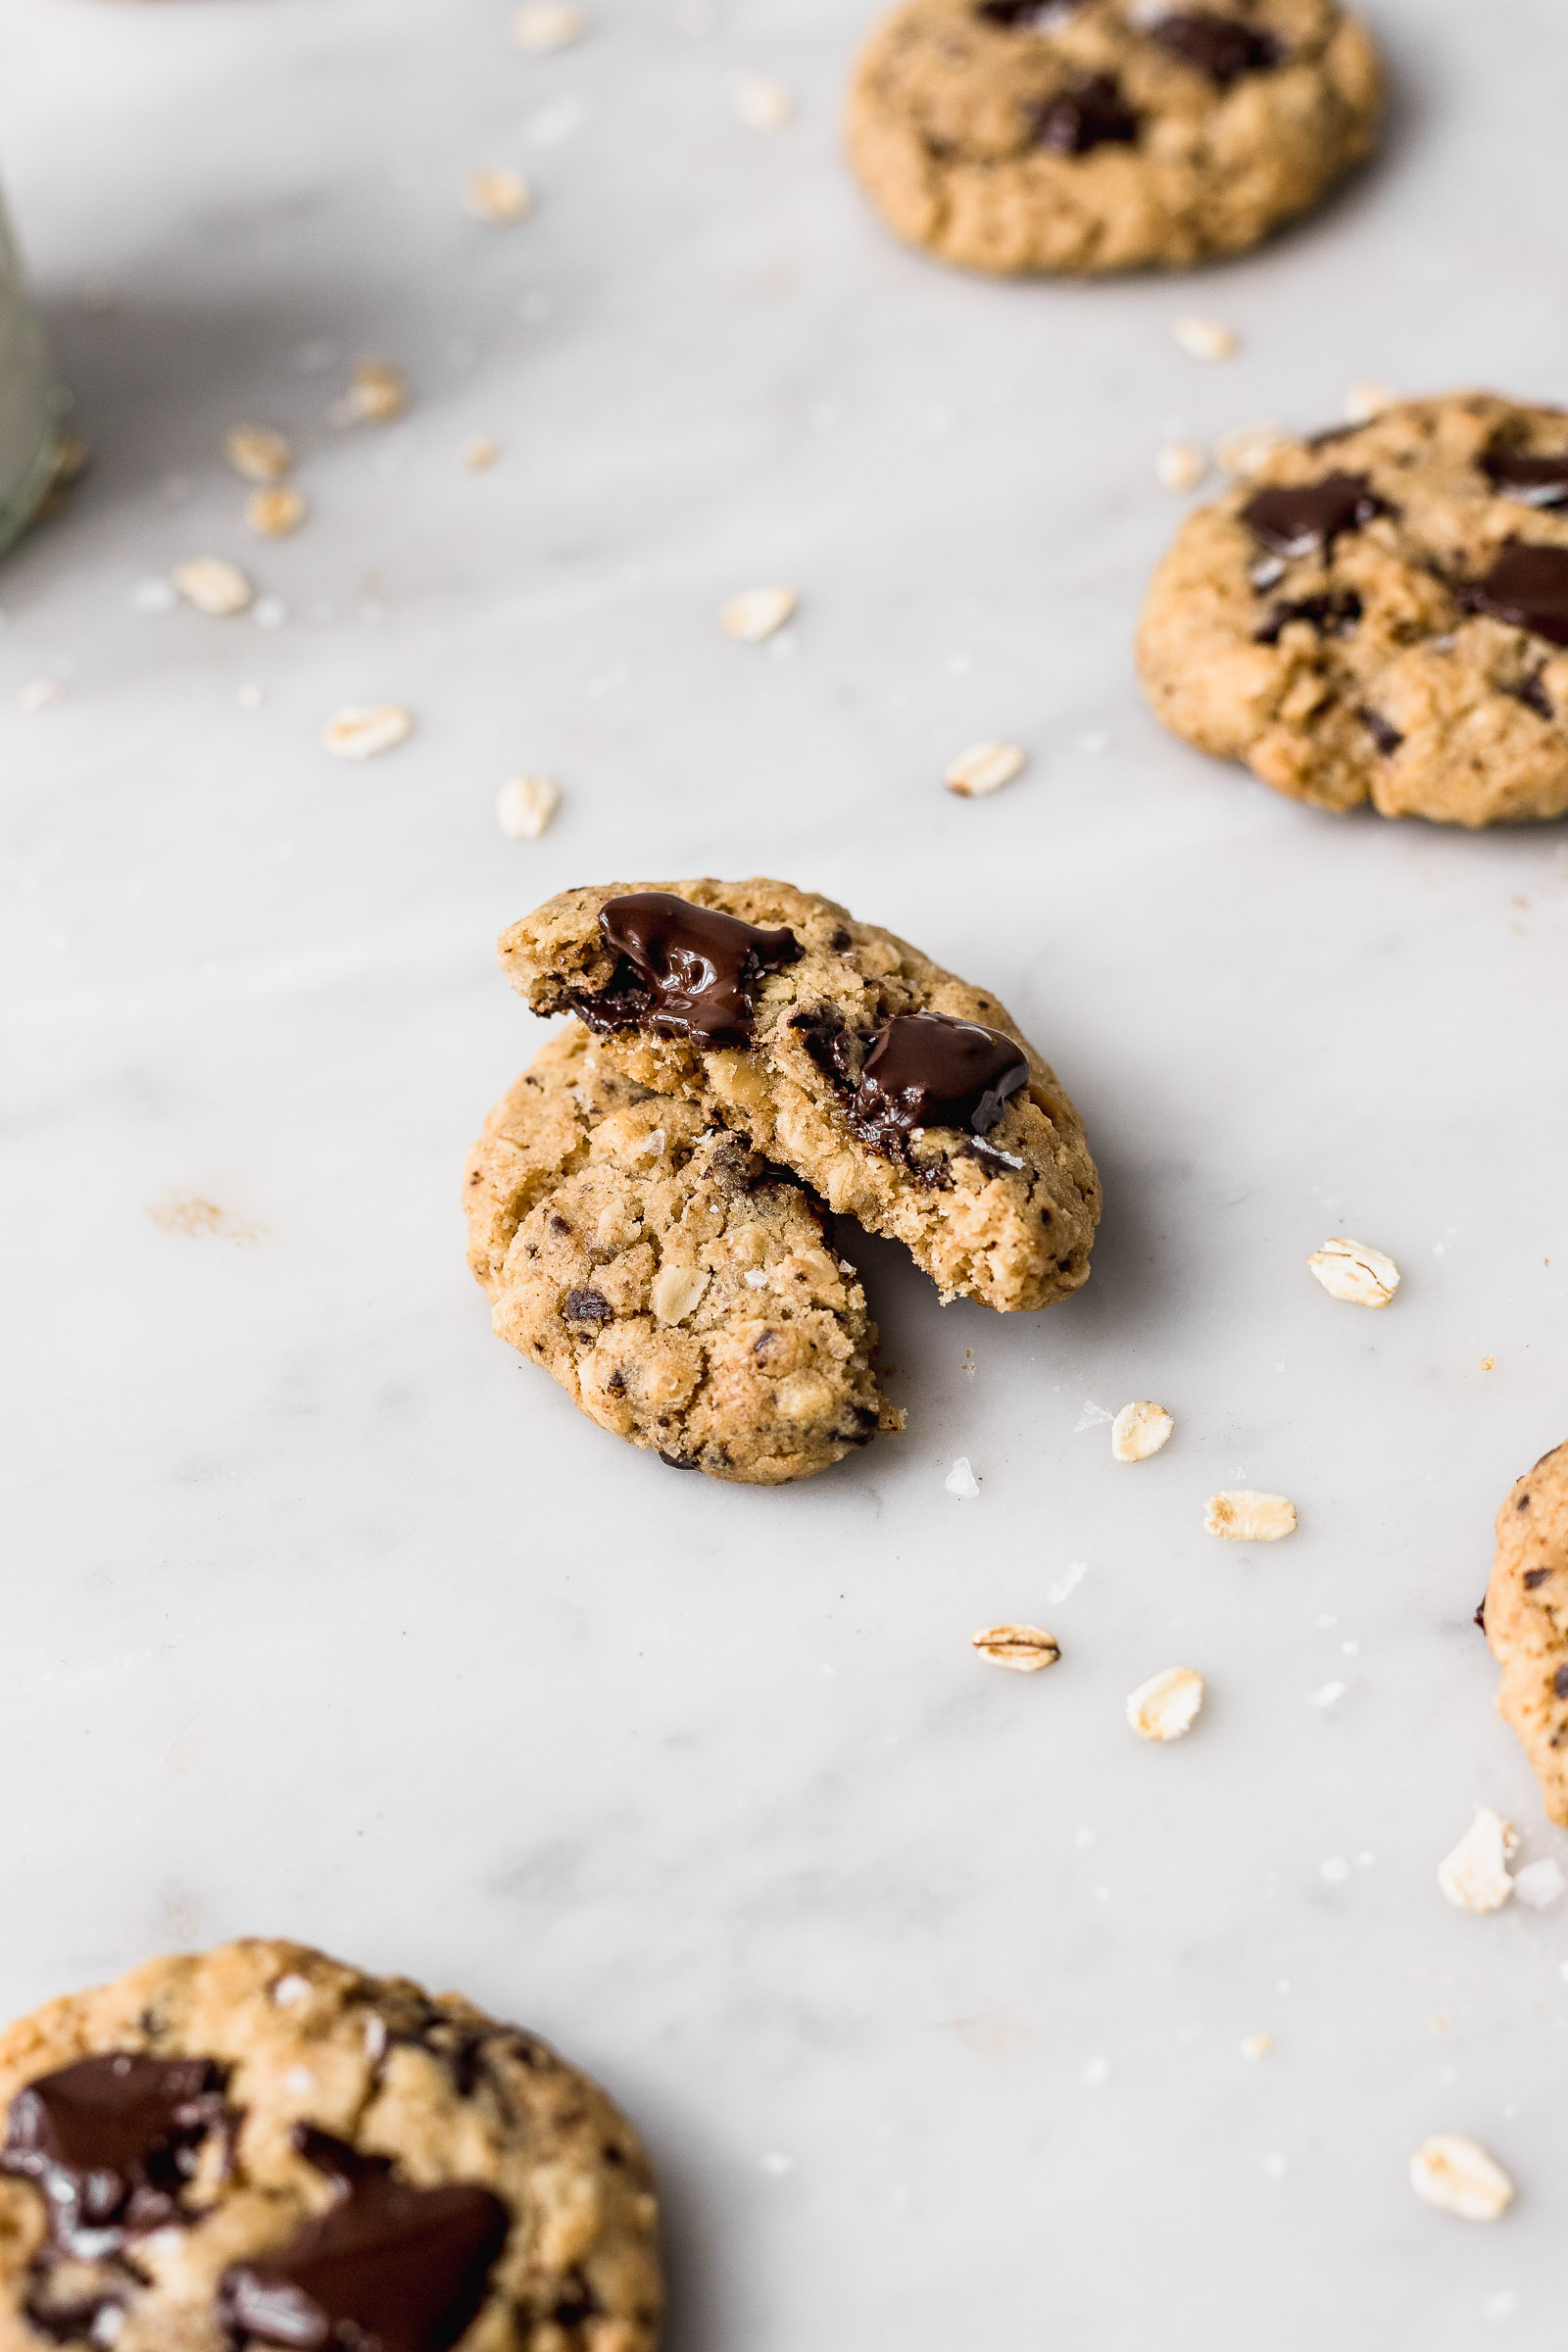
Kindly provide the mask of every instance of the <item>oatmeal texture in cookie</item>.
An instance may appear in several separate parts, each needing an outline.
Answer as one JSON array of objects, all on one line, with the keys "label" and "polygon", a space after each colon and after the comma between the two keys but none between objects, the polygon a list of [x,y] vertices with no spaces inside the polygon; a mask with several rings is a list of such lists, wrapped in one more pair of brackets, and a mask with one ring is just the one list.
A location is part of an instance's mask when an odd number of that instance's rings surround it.
[{"label": "oatmeal texture in cookie", "polygon": [[1559,816],[1568,810],[1568,413],[1476,392],[1394,405],[1366,425],[1278,444],[1244,483],[1190,518],[1153,579],[1139,634],[1140,670],[1154,711],[1171,730],[1208,753],[1242,760],[1279,792],[1331,810],[1370,804],[1385,816],[1415,816],[1471,827]]},{"label": "oatmeal texture in cookie", "polygon": [[654,2352],[662,2294],[653,2177],[633,2132],[599,2089],[530,2034],[496,2022],[455,1993],[432,1998],[407,1980],[373,1978],[294,1943],[255,1939],[153,1962],[105,1988],[58,1999],[0,2034],[0,2102],[7,2124],[0,2163],[0,2352],[37,2352],[42,2343],[125,2352],[245,2352],[278,2345],[313,2352]]},{"label": "oatmeal texture in cookie", "polygon": [[1494,1563],[1482,1613],[1488,1642],[1502,1670],[1497,1707],[1523,1744],[1542,1787],[1548,1815],[1568,1828],[1568,1444],[1563,1444],[1519,1480],[1497,1514]]},{"label": "oatmeal texture in cookie", "polygon": [[632,1079],[699,1105],[806,1181],[833,1209],[906,1245],[948,1299],[965,1295],[1002,1310],[1042,1307],[1086,1281],[1101,1191],[1079,1116],[1054,1074],[994,997],[959,980],[892,934],[855,919],[833,902],[774,880],[610,886],[566,891],[502,935],[499,960],[537,1012],[571,1011],[601,1035],[605,1054]]},{"label": "oatmeal texture in cookie", "polygon": [[992,273],[1100,273],[1148,267],[1179,268],[1253,246],[1283,221],[1311,206],[1371,148],[1383,94],[1378,56],[1363,25],[1332,0],[1229,0],[1219,9],[1189,9],[1155,0],[907,0],[876,30],[856,71],[847,111],[849,156],[872,202],[899,235],[954,264]]},{"label": "oatmeal texture in cookie", "polygon": [[857,1272],[834,1249],[821,1202],[788,1170],[768,1165],[746,1138],[696,1102],[664,1097],[621,1073],[587,1030],[572,1020],[492,1112],[466,1173],[470,1266],[493,1302],[495,1331],[555,1378],[593,1420],[670,1463],[737,1483],[775,1485],[816,1474],[903,1419],[881,1395],[873,1364],[877,1336]]}]

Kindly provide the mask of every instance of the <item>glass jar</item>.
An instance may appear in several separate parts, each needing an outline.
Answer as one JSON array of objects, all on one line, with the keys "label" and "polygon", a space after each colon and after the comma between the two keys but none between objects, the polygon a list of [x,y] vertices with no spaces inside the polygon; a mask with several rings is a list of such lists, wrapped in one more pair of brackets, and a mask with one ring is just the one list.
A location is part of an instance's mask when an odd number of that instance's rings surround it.
[{"label": "glass jar", "polygon": [[0,200],[0,552],[24,528],[54,479],[61,446],[60,402],[44,334],[25,283],[3,206]]}]

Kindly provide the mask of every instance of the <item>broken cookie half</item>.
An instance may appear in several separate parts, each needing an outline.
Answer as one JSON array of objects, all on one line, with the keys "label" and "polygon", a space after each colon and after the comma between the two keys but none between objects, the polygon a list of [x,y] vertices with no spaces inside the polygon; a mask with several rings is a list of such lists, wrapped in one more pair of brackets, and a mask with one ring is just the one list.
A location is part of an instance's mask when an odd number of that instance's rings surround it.
[{"label": "broken cookie half", "polygon": [[591,1419],[671,1464],[736,1483],[774,1485],[815,1475],[903,1419],[882,1396],[873,1364],[876,1338],[858,1274],[833,1249],[822,1204],[787,1170],[769,1165],[749,1140],[697,1103],[664,1097],[615,1067],[594,1038],[575,1020],[545,1048],[492,1113],[469,1158],[465,1187],[471,1270],[492,1300],[496,1333],[554,1376]]},{"label": "broken cookie half", "polygon": [[996,999],[950,974],[894,935],[855,919],[833,902],[774,880],[708,881],[612,886],[566,891],[502,935],[499,961],[537,1013],[572,1012],[602,1039],[605,1057],[629,1078],[694,1106],[801,1178],[836,1211],[906,1245],[948,1299],[966,1295],[1002,1311],[1043,1307],[1085,1282],[1102,1195],[1080,1118],[1057,1080]]}]

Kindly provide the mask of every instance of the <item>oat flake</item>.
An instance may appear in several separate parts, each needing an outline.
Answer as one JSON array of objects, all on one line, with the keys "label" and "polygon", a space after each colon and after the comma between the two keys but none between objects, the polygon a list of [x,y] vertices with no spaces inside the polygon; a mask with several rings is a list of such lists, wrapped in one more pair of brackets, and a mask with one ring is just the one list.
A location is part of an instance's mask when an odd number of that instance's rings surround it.
[{"label": "oat flake", "polygon": [[223,452],[228,464],[245,478],[261,484],[281,482],[293,468],[292,448],[284,435],[270,428],[247,423],[232,427],[224,437]]},{"label": "oat flake", "polygon": [[508,838],[515,840],[535,840],[541,837],[552,821],[560,803],[560,788],[551,778],[538,775],[517,775],[503,784],[497,796],[496,814],[501,830]]},{"label": "oat flake", "polygon": [[650,1300],[654,1313],[661,1323],[678,1324],[695,1310],[708,1289],[710,1276],[699,1267],[664,1265],[655,1279],[650,1289]]},{"label": "oat flake", "polygon": [[362,423],[384,424],[403,416],[409,406],[408,380],[392,363],[378,358],[365,358],[356,363],[350,389],[329,411],[330,420],[342,428]]},{"label": "oat flake", "polygon": [[1207,457],[1200,445],[1190,441],[1173,441],[1160,446],[1155,459],[1155,474],[1160,486],[1174,493],[1189,493],[1199,485],[1207,469]]},{"label": "oat flake", "polygon": [[972,1646],[986,1661],[1025,1674],[1033,1674],[1056,1663],[1061,1655],[1060,1646],[1054,1637],[1041,1629],[1026,1625],[1004,1624],[979,1630],[971,1637]]},{"label": "oat flake", "polygon": [[798,597],[790,588],[779,585],[765,585],[740,591],[722,607],[719,617],[723,632],[735,641],[750,644],[761,643],[773,635],[792,618],[798,608]]},{"label": "oat flake", "polygon": [[1125,1701],[1128,1721],[1142,1739],[1168,1743],[1189,1733],[1203,1705],[1206,1688],[1202,1677],[1188,1667],[1166,1669],[1136,1689]]},{"label": "oat flake", "polygon": [[234,564],[219,557],[198,557],[176,565],[172,575],[174,586],[187,603],[206,615],[220,617],[238,615],[248,610],[254,599],[254,588],[246,576]]},{"label": "oat flake", "polygon": [[512,17],[511,35],[514,45],[534,54],[552,53],[571,45],[584,38],[589,29],[589,20],[585,11],[568,0],[524,0]]},{"label": "oat flake", "polygon": [[375,706],[346,706],[337,710],[322,730],[321,741],[324,749],[340,760],[365,761],[401,746],[413,734],[416,722],[411,711],[395,703]]},{"label": "oat flake", "polygon": [[761,132],[780,128],[791,121],[796,111],[795,98],[787,85],[773,76],[755,73],[736,75],[731,85],[733,104],[739,120],[748,127]]},{"label": "oat flake", "polygon": [[1315,1279],[1335,1299],[1369,1307],[1382,1307],[1391,1302],[1400,1283],[1399,1269],[1386,1253],[1344,1237],[1332,1237],[1308,1257],[1308,1266]]},{"label": "oat flake", "polygon": [[533,209],[533,196],[529,183],[519,172],[505,167],[479,170],[471,173],[465,184],[464,201],[466,209],[476,219],[495,225],[510,225],[521,221]]},{"label": "oat flake", "polygon": [[1513,2183],[1494,2159],[1472,2139],[1458,2134],[1438,2134],[1423,2141],[1410,2158],[1410,2182],[1417,2196],[1424,2202],[1462,2219],[1478,2222],[1496,2221],[1514,2198]]},{"label": "oat flake", "polygon": [[1115,1460],[1132,1463],[1146,1460],[1160,1451],[1169,1441],[1174,1431],[1173,1417],[1164,1407],[1150,1399],[1127,1404],[1116,1415],[1111,1428],[1111,1448]]},{"label": "oat flake", "polygon": [[1189,356],[1201,361],[1216,362],[1234,356],[1239,348],[1239,336],[1219,321],[1194,317],[1185,317],[1174,321],[1171,332],[1179,348]]},{"label": "oat flake", "polygon": [[997,740],[984,740],[972,746],[952,762],[943,778],[946,788],[958,797],[982,797],[997,791],[1020,775],[1027,763],[1027,753],[1017,744]]},{"label": "oat flake", "polygon": [[1225,1492],[1210,1497],[1205,1506],[1204,1531],[1227,1540],[1265,1542],[1278,1541],[1297,1531],[1298,1515],[1293,1501],[1279,1495],[1244,1490]]},{"label": "oat flake", "polygon": [[302,525],[308,514],[308,504],[303,494],[291,485],[280,485],[254,491],[245,503],[244,515],[248,526],[261,537],[274,538],[289,536]]}]

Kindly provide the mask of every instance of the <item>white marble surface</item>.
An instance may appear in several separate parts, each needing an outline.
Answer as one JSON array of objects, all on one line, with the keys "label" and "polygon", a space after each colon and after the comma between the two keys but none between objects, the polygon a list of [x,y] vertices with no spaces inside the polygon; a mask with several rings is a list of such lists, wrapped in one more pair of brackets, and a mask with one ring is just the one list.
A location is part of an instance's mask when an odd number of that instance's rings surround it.
[{"label": "white marble surface", "polygon": [[[710,33],[683,32],[670,0],[595,0],[593,40],[546,61],[508,47],[506,0],[7,0],[0,18],[0,164],[98,464],[70,512],[0,570],[8,1810],[0,1847],[0,2007],[12,2012],[170,1945],[272,1930],[471,1990],[597,2068],[646,2129],[668,2187],[676,2352],[1174,2344],[1449,2348],[1560,2342],[1567,1913],[1455,1914],[1434,1868],[1483,1801],[1568,1862],[1492,1700],[1495,1674],[1472,1626],[1496,1502],[1566,1427],[1568,845],[1561,827],[1483,839],[1309,814],[1163,739],[1139,706],[1127,649],[1142,583],[1180,509],[1151,478],[1164,433],[1332,419],[1354,379],[1568,394],[1560,274],[1562,15],[1548,0],[1379,0],[1400,96],[1388,161],[1324,219],[1262,257],[1190,282],[1023,289],[961,281],[885,243],[836,162],[835,98],[862,12],[819,0],[722,0]],[[1043,1318],[946,1310],[888,1247],[864,1250],[910,1431],[812,1486],[765,1494],[680,1478],[603,1437],[495,1341],[464,1267],[455,1182],[470,1131],[536,1039],[488,958],[498,925],[570,880],[760,868],[827,889],[1001,991],[1054,1060],[1088,1116],[1108,1195],[1093,1284]],[[315,517],[294,542],[251,542],[216,445],[246,415],[298,431]],[[1490,2232],[1421,2209],[1404,2180],[1411,2144],[1444,2128],[1478,2135],[1518,2178],[1516,2211]],[[281,628],[132,610],[135,585],[201,552],[236,556],[289,613]],[[1382,1317],[1332,1304],[1303,1270],[1325,1233],[1349,1230],[1402,1261],[1405,1290]],[[1122,1721],[1125,1691],[1177,1661],[1210,1677],[1209,1711],[1183,1747],[1145,1749]],[[389,433],[333,434],[322,418],[357,350],[405,361],[417,404]],[[334,766],[316,738],[336,704],[392,696],[417,710],[417,740],[372,767]],[[1203,1496],[1242,1482],[1294,1494],[1302,1531],[1275,1550],[1222,1547],[1200,1532]],[[1031,1683],[975,1663],[970,1629],[1015,1615],[1055,1629],[1064,1664]],[[946,760],[988,733],[1031,747],[1027,779],[986,804],[940,793]],[[772,651],[727,644],[716,604],[770,577],[800,589],[801,619]],[[1152,1394],[1179,1417],[1167,1453],[1129,1471],[1083,1412]],[[502,839],[493,795],[519,767],[558,773],[567,804],[543,843]],[[511,231],[467,220],[459,184],[493,161],[536,179],[537,216]],[[783,75],[800,117],[770,136],[736,122],[730,78]],[[1169,335],[1192,310],[1234,323],[1243,355],[1201,368]],[[255,1236],[172,1235],[148,1209],[200,1195]],[[969,1504],[943,1492],[960,1451],[984,1482]],[[476,432],[506,446],[486,475],[458,462]],[[40,677],[67,692],[29,715],[14,698]]]}]

